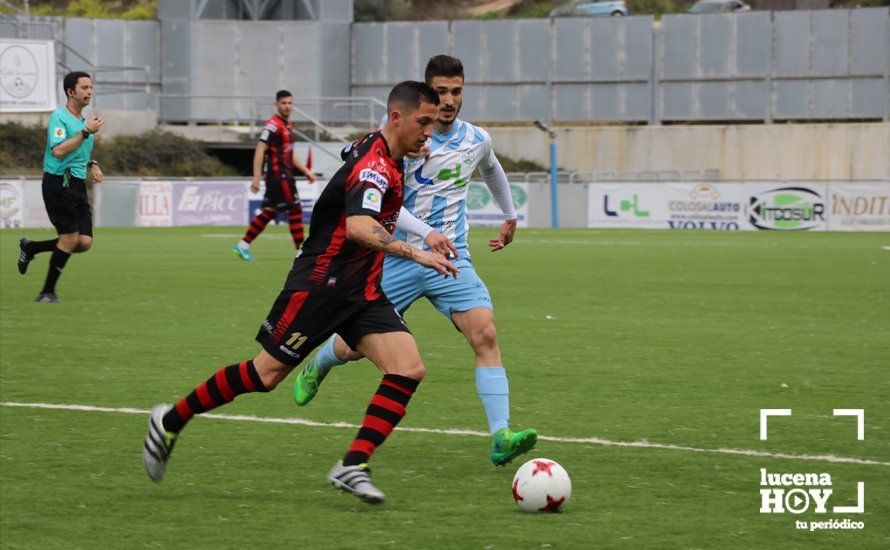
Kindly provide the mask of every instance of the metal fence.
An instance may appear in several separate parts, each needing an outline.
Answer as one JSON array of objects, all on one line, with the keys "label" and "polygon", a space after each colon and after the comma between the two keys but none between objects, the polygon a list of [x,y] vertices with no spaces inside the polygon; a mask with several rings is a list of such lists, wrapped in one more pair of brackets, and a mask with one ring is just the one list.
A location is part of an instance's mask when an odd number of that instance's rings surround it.
[{"label": "metal fence", "polygon": [[542,120],[639,122],[736,121],[890,119],[890,11],[887,7],[864,9],[665,16],[659,23],[648,17],[410,23],[354,24],[352,34],[352,91],[357,95],[382,97],[399,80],[421,78],[427,58],[437,53],[450,53],[464,60],[468,86],[463,104],[466,118],[484,121]]},{"label": "metal fence", "polygon": [[[421,78],[427,58],[446,51],[464,60],[467,78],[463,115],[469,119],[490,122],[548,120],[571,122],[663,123],[713,121],[846,120],[890,120],[890,9],[885,8],[666,16],[658,23],[648,16],[616,18],[567,18],[520,20],[404,22],[358,24],[297,21],[222,21],[175,19],[156,21],[96,20],[69,18],[3,16],[0,20],[0,37],[51,38],[58,41],[57,57],[67,69],[98,72],[97,89],[103,108],[143,109],[156,103],[156,95],[192,94],[193,101],[167,101],[161,121],[220,121],[219,101],[200,102],[199,96],[221,95],[271,97],[278,88],[290,88],[297,98],[368,97],[383,101],[392,85],[402,80]],[[377,116],[364,105],[346,106],[346,100],[318,102],[304,110],[325,123],[362,125]],[[251,115],[253,103],[236,104],[235,120]]]}]

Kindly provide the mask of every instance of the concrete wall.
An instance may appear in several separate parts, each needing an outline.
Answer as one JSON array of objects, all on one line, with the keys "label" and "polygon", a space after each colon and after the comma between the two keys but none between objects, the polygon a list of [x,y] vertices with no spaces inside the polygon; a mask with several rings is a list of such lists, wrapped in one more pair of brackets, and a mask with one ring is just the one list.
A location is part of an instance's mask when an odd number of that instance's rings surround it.
[{"label": "concrete wall", "polygon": [[[733,125],[704,126],[564,127],[556,130],[560,168],[567,171],[602,172],[687,171],[717,169],[722,179],[747,180],[769,179],[836,180],[859,179],[890,179],[890,123],[849,123],[841,124]],[[525,127],[488,127],[497,151],[513,157],[533,160],[545,166],[549,164],[548,136],[537,129]]]}]

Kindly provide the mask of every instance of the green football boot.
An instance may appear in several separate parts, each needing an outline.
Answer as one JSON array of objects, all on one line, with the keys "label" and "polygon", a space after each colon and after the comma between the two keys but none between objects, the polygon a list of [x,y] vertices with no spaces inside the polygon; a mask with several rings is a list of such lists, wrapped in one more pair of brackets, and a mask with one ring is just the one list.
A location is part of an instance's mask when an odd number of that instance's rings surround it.
[{"label": "green football boot", "polygon": [[528,429],[513,433],[507,429],[501,429],[492,436],[492,448],[491,459],[494,465],[499,466],[504,466],[518,456],[525,453],[534,448],[537,441],[537,432],[533,429]]},{"label": "green football boot", "polygon": [[319,386],[325,377],[327,373],[323,373],[316,367],[316,359],[314,356],[307,366],[303,368],[297,376],[293,388],[293,394],[294,400],[298,406],[305,406],[314,398],[318,391]]}]

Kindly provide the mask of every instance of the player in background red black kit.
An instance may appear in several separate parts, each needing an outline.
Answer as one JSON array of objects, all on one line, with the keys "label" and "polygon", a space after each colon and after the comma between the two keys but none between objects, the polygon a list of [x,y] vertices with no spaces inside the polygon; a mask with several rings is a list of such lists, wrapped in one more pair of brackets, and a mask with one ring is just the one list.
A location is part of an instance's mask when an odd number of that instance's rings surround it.
[{"label": "player in background red black kit", "polygon": [[277,113],[267,121],[256,148],[253,161],[253,177],[250,188],[254,192],[259,191],[261,175],[265,166],[264,178],[266,187],[262,211],[253,218],[242,240],[233,247],[233,252],[242,259],[249,262],[255,261],[250,249],[250,244],[281,211],[289,210],[289,226],[295,247],[299,251],[304,239],[304,230],[302,220],[302,209],[297,191],[295,178],[296,172],[300,172],[313,184],[317,178],[300,160],[296,154],[293,146],[296,136],[294,125],[289,119],[293,109],[293,96],[288,90],[282,90],[276,93],[276,104]]},{"label": "player in background red black kit", "polygon": [[152,481],[160,482],[179,433],[193,416],[226,404],[242,393],[271,391],[316,347],[336,332],[354,349],[359,350],[383,372],[383,378],[368,407],[360,430],[341,462],[337,463],[326,477],[331,484],[370,503],[382,503],[385,495],[372,484],[367,463],[374,450],[382,444],[405,414],[405,409],[425,372],[414,338],[380,287],[384,253],[409,258],[446,276],[457,276],[457,268],[442,255],[418,249],[392,237],[402,204],[402,158],[408,152],[418,152],[432,133],[437,114],[438,94],[425,83],[409,81],[394,86],[387,101],[389,120],[383,129],[368,136],[353,152],[325,188],[314,209],[309,237],[300,256],[296,258],[282,290],[256,336],[263,349],[252,360],[235,363],[218,371],[175,405],[161,404],[152,407],[143,452],[145,468]]}]

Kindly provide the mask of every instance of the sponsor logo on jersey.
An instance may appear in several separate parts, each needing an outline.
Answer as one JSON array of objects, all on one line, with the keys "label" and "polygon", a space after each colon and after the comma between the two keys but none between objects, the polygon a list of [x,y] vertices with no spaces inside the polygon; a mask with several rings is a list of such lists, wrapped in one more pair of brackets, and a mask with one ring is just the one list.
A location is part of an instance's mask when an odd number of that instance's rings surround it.
[{"label": "sponsor logo on jersey", "polygon": [[381,191],[376,188],[369,188],[364,192],[362,204],[362,208],[375,211],[375,212],[380,213],[381,211],[382,195]]},{"label": "sponsor logo on jersey", "polygon": [[384,176],[378,172],[369,168],[366,168],[361,171],[359,175],[359,181],[372,183],[379,188],[381,192],[385,192],[389,185],[389,180]]}]

